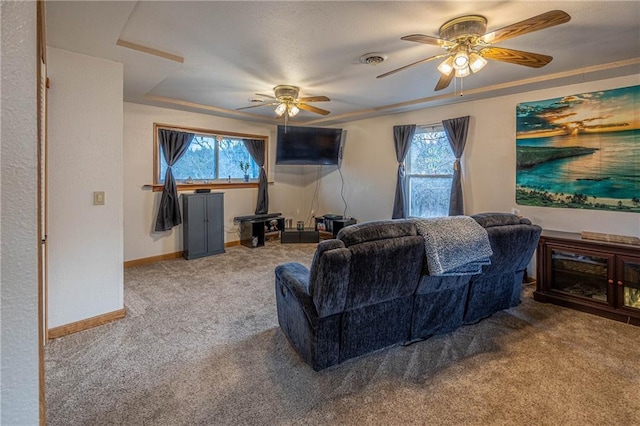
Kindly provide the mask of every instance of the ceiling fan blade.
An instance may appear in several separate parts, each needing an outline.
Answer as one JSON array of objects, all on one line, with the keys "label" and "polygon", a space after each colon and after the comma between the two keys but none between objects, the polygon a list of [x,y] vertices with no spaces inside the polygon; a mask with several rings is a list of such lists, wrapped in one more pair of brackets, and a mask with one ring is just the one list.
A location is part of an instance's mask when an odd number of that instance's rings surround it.
[{"label": "ceiling fan blade", "polygon": [[447,40],[436,37],[419,34],[414,34],[402,37],[401,36],[401,40],[410,41],[431,45],[443,47],[452,46],[455,44]]},{"label": "ceiling fan blade", "polygon": [[453,79],[455,75],[455,71],[453,71],[448,75],[441,74],[441,76],[438,82],[435,87],[434,91],[439,91],[444,89],[448,87]]},{"label": "ceiling fan blade", "polygon": [[497,47],[488,47],[480,51],[480,55],[488,59],[496,60],[530,67],[535,68],[540,68],[551,62],[553,58],[551,56],[535,53]]},{"label": "ceiling fan blade", "polygon": [[256,95],[272,99],[277,99],[274,96],[265,94],[256,93]]},{"label": "ceiling fan blade", "polygon": [[518,36],[568,22],[571,18],[566,12],[559,10],[553,10],[505,27],[495,31],[488,33],[481,37],[482,41],[493,44]]},{"label": "ceiling fan blade", "polygon": [[330,112],[326,110],[309,105],[302,103],[298,103],[297,106],[301,109],[308,111],[313,112],[317,114],[326,115],[330,114]]},{"label": "ceiling fan blade", "polygon": [[448,53],[444,53],[446,54],[442,54],[434,56],[429,57],[418,61],[404,66],[388,72],[377,76],[376,78],[382,78],[393,74],[411,67],[417,65],[436,59],[443,57],[448,56]]},{"label": "ceiling fan blade", "polygon": [[323,102],[330,101],[330,99],[328,97],[324,96],[311,96],[313,97],[308,97],[298,98],[297,100],[301,102]]},{"label": "ceiling fan blade", "polygon": [[236,108],[236,110],[241,110],[259,107],[266,106],[271,106],[279,104],[276,102],[272,103],[262,103],[254,105],[252,105],[244,107]]}]

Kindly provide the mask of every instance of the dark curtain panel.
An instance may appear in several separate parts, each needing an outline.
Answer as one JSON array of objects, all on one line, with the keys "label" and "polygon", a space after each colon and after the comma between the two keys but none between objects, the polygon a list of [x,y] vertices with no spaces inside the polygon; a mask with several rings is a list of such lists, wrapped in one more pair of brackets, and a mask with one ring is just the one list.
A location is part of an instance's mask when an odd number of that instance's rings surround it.
[{"label": "dark curtain panel", "polygon": [[462,191],[461,179],[460,160],[465,147],[468,132],[469,116],[443,120],[443,126],[448,138],[451,147],[456,159],[453,166],[454,171],[450,199],[449,215],[451,216],[464,214],[463,192]]},{"label": "dark curtain panel", "polygon": [[159,129],[158,140],[165,160],[168,166],[164,180],[164,186],[155,225],[155,232],[167,231],[182,223],[176,184],[172,171],[172,166],[180,159],[187,149],[194,137],[194,133],[188,133],[165,129]]},{"label": "dark curtain panel", "polygon": [[398,163],[397,180],[392,219],[407,218],[406,194],[405,187],[405,170],[404,161],[409,150],[411,142],[416,130],[416,124],[408,125],[394,126],[394,143],[396,155]]},{"label": "dark curtain panel", "polygon": [[255,213],[256,214],[264,214],[268,213],[268,206],[269,202],[268,197],[268,189],[266,173],[264,169],[265,157],[265,149],[264,147],[265,141],[260,139],[242,139],[247,150],[253,159],[258,165],[260,168],[257,203]]}]

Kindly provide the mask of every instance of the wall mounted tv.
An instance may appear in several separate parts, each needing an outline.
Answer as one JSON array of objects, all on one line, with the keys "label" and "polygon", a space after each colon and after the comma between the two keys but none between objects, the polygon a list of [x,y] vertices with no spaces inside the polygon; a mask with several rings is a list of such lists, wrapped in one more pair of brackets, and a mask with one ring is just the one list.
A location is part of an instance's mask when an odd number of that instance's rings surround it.
[{"label": "wall mounted tv", "polygon": [[283,165],[338,165],[341,157],[341,151],[343,139],[343,130],[335,128],[324,128],[278,125],[277,132],[277,141],[276,164]]}]

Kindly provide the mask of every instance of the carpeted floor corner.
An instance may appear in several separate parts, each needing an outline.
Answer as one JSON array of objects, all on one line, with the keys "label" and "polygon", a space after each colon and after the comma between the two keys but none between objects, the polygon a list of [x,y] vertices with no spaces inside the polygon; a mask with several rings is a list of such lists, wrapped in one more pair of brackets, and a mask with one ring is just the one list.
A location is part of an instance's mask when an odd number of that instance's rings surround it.
[{"label": "carpeted floor corner", "polygon": [[640,425],[640,328],[532,300],[533,286],[523,286],[522,304],[470,326],[405,347],[398,346],[355,359],[317,373],[299,358],[277,326],[273,269],[282,262],[297,261],[309,266],[316,244],[281,244],[269,241],[263,248],[230,247],[224,254],[189,261],[177,259],[125,270],[125,304],[128,315],[122,320],[55,340],[47,345],[45,353],[47,425],[60,425],[442,425]]}]

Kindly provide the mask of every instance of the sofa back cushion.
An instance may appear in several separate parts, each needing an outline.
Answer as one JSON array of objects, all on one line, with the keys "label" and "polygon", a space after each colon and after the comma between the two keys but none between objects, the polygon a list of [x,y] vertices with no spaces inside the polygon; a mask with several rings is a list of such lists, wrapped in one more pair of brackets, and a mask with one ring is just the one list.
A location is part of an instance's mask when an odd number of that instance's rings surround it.
[{"label": "sofa back cushion", "polygon": [[506,213],[481,213],[470,216],[484,228],[488,228],[496,226],[524,224],[531,225],[531,221],[526,218],[522,218],[514,214]]},{"label": "sofa back cushion", "polygon": [[385,220],[365,222],[359,224],[351,225],[341,229],[337,235],[337,239],[341,240],[348,247],[365,242],[408,236],[417,236],[417,231],[416,226],[412,221],[405,219],[399,219],[397,220]]},{"label": "sofa back cushion", "polygon": [[323,317],[344,311],[412,295],[418,284],[424,256],[424,239],[418,235],[414,224],[407,220],[385,220],[352,225],[341,229],[338,234],[338,239],[322,241],[318,246],[310,270],[309,291],[312,297],[319,316]]},{"label": "sofa back cushion", "polygon": [[349,277],[349,284],[345,309],[353,309],[378,303],[413,294],[417,286],[423,261],[424,251],[424,239],[418,236],[415,223],[406,219],[384,220],[366,222],[346,227],[340,230],[337,237],[351,251],[351,263]]},{"label": "sofa back cushion", "polygon": [[345,305],[345,311],[412,295],[418,284],[424,256],[424,240],[418,236],[404,236],[399,237],[375,240],[349,246],[348,249],[351,253],[351,262],[348,287]]},{"label": "sofa back cushion", "polygon": [[519,224],[488,227],[487,231],[493,252],[490,265],[483,267],[483,272],[490,274],[494,272],[498,273],[521,271],[525,269],[531,259],[541,233],[541,229],[538,225]]},{"label": "sofa back cushion", "polygon": [[331,239],[320,242],[318,245],[311,264],[309,282],[309,292],[311,295],[318,314],[321,318],[344,311],[349,279],[351,253],[340,240]]}]

